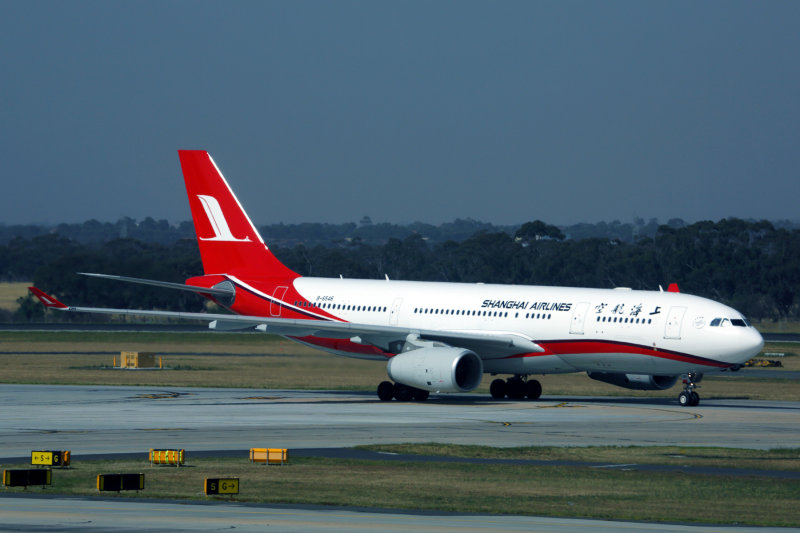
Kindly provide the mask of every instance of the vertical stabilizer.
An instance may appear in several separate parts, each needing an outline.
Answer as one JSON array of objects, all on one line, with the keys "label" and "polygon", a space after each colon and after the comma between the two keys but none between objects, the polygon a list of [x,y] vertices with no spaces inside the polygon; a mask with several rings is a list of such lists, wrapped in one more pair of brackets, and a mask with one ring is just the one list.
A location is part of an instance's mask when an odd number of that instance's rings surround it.
[{"label": "vertical stabilizer", "polygon": [[179,155],[205,274],[230,274],[243,279],[294,278],[299,276],[286,267],[271,253],[247,215],[208,152],[197,150],[179,150]]}]

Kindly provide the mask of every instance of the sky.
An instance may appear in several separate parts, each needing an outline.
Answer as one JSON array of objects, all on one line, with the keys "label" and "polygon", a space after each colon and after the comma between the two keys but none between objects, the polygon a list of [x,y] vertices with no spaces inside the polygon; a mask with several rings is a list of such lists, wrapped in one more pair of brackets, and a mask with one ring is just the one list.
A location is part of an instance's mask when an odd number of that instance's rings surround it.
[{"label": "sky", "polygon": [[0,224],[115,221],[122,217],[166,219],[175,222],[191,219],[176,150],[208,149],[255,224],[358,221],[365,215],[377,222],[437,224],[465,217],[505,225],[540,219],[551,224],[642,219],[717,220],[728,217],[800,221],[800,1],[702,1],[256,1],[0,1]]}]

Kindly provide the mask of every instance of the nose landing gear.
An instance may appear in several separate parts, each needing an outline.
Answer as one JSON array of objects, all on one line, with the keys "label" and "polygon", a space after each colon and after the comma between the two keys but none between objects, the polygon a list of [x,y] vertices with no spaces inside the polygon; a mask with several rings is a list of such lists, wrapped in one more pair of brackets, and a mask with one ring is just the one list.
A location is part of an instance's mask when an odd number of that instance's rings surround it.
[{"label": "nose landing gear", "polygon": [[682,406],[698,406],[700,398],[699,395],[695,390],[696,386],[694,380],[698,374],[693,373],[689,373],[683,381],[685,387],[678,397],[679,404]]}]

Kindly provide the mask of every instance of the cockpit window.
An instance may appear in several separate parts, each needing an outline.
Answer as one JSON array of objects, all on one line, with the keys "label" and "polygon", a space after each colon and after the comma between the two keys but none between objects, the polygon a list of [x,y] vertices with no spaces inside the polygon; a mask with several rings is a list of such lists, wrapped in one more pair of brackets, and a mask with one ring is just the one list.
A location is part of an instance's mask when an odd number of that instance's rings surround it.
[{"label": "cockpit window", "polygon": [[714,318],[709,324],[712,327],[717,327],[721,326],[723,327],[732,325],[739,327],[751,327],[750,323],[745,317],[727,319],[729,318],[718,318]]}]

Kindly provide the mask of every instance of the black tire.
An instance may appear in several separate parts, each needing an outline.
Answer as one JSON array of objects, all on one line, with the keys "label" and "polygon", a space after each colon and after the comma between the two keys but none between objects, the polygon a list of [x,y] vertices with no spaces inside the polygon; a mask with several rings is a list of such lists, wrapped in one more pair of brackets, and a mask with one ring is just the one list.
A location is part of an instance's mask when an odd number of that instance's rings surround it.
[{"label": "black tire", "polygon": [[525,394],[529,400],[536,400],[540,398],[542,391],[541,383],[536,380],[528,380],[525,386]]},{"label": "black tire", "polygon": [[700,398],[698,393],[692,390],[691,395],[691,400],[690,405],[692,406],[696,406],[700,403]]},{"label": "black tire", "polygon": [[692,396],[691,398],[691,393],[687,392],[688,391],[684,391],[679,394],[678,400],[680,405],[683,406],[691,406]]},{"label": "black tire", "polygon": [[384,381],[379,384],[377,391],[377,395],[381,401],[389,401],[393,398],[394,394],[394,385],[390,382]]},{"label": "black tire", "polygon": [[520,400],[525,398],[525,383],[520,379],[514,378],[507,381],[507,394],[510,399]]},{"label": "black tire", "polygon": [[413,391],[413,399],[416,401],[425,401],[428,399],[430,392],[426,390],[418,389],[415,388]]},{"label": "black tire", "polygon": [[506,382],[501,379],[496,379],[491,382],[490,388],[490,392],[491,396],[495,399],[501,399],[505,398],[506,394]]},{"label": "black tire", "polygon": [[413,389],[405,385],[399,383],[395,383],[394,388],[394,396],[398,401],[405,402],[411,401],[413,397]]}]

